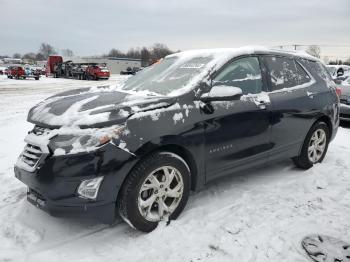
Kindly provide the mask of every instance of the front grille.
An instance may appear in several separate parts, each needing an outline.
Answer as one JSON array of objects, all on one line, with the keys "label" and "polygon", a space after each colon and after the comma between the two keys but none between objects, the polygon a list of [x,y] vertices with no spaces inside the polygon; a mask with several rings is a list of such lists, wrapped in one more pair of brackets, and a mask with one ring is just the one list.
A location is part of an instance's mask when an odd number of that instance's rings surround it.
[{"label": "front grille", "polygon": [[20,168],[30,172],[34,172],[48,155],[49,153],[48,146],[49,140],[52,136],[49,131],[38,127],[36,127],[26,136],[25,140],[27,143],[24,149],[20,155],[15,165]]},{"label": "front grille", "polygon": [[21,155],[22,159],[22,161],[32,168],[37,166],[40,159],[42,158],[43,154],[41,148],[32,144],[27,144],[24,149]]}]

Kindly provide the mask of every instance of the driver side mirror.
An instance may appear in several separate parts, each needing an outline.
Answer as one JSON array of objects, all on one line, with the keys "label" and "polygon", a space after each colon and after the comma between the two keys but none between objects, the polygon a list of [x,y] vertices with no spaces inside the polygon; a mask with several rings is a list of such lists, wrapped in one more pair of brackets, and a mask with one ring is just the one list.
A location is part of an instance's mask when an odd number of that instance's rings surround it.
[{"label": "driver side mirror", "polygon": [[241,88],[231,86],[217,85],[218,86],[213,86],[209,93],[204,93],[200,98],[200,100],[204,102],[217,101],[226,101],[239,100],[243,93]]}]

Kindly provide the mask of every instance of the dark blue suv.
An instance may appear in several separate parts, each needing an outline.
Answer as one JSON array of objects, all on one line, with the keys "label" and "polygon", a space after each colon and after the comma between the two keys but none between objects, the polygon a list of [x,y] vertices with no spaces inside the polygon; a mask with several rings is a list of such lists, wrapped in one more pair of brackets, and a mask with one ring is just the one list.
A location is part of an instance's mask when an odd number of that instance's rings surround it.
[{"label": "dark blue suv", "polygon": [[111,224],[118,214],[133,227],[146,232],[153,230],[160,220],[176,219],[186,205],[190,190],[197,190],[207,183],[226,175],[233,175],[240,170],[284,158],[291,158],[298,167],[307,169],[322,161],[326,154],[329,143],[336,134],[339,122],[339,99],[333,82],[324,65],[318,60],[308,55],[258,48],[222,49],[189,51],[169,55],[160,62],[137,73],[118,86],[105,86],[68,91],[48,98],[30,110],[27,120],[35,125],[25,139],[26,145],[15,166],[15,176],[28,186],[28,201],[53,215],[71,215],[96,218]]}]

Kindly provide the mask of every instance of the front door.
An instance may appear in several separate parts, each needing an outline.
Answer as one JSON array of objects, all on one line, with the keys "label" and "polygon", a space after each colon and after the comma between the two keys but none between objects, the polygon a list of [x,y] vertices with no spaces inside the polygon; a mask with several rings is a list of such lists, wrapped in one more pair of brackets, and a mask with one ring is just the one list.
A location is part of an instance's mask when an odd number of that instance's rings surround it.
[{"label": "front door", "polygon": [[270,131],[270,108],[269,97],[264,93],[265,87],[261,72],[259,58],[255,56],[249,56],[236,59],[223,67],[213,79],[212,86],[219,85],[238,87],[242,89],[243,95],[239,100],[220,102],[211,102],[212,111],[206,114],[205,127],[205,148],[207,180],[208,181],[222,175],[231,174],[236,167],[242,167],[250,164],[259,164],[267,161],[267,151],[271,148],[269,139]]}]

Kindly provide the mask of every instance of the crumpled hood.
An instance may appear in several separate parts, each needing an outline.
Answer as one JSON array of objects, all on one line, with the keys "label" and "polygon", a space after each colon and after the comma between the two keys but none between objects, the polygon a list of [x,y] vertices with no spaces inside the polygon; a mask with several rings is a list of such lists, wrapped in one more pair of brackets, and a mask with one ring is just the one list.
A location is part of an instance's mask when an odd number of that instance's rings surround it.
[{"label": "crumpled hood", "polygon": [[30,110],[28,116],[28,121],[40,126],[50,128],[58,128],[64,126],[78,126],[83,128],[94,127],[101,127],[125,122],[128,117],[135,113],[171,106],[176,100],[172,97],[165,97],[151,96],[128,93],[121,91],[98,88],[93,89],[87,88],[64,92],[48,98],[37,105]]}]

